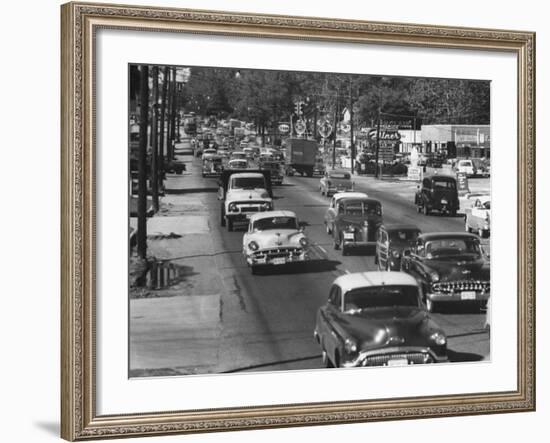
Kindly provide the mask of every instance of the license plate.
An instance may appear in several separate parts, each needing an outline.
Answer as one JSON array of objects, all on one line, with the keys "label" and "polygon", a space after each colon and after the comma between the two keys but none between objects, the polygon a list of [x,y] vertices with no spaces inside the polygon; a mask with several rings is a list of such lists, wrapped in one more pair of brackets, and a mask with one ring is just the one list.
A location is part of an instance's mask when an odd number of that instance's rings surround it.
[{"label": "license plate", "polygon": [[465,291],[461,293],[461,299],[464,300],[475,300],[476,296],[476,292],[474,291]]},{"label": "license plate", "polygon": [[275,265],[281,265],[286,263],[285,258],[275,258],[272,260],[272,264]]},{"label": "license plate", "polygon": [[387,365],[388,366],[406,366],[408,365],[408,361],[406,358],[402,358],[400,359],[392,359],[388,360]]}]

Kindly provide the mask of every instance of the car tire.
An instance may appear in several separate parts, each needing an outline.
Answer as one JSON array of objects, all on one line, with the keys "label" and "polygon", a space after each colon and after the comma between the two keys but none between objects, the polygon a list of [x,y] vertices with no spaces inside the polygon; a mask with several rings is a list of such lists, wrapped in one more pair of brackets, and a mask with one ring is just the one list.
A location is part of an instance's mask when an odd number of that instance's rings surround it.
[{"label": "car tire", "polygon": [[333,234],[332,233],[332,229],[330,227],[329,223],[325,223],[326,229],[326,233],[329,235]]},{"label": "car tire", "polygon": [[230,219],[228,219],[227,222],[227,229],[230,233],[231,232],[234,230],[233,221]]},{"label": "car tire", "polygon": [[340,247],[343,256],[347,256],[348,254],[348,247],[346,247],[343,236],[342,238],[341,236],[340,241]]},{"label": "car tire", "polygon": [[226,225],[226,220],[224,211],[223,206],[221,210],[220,225],[223,227],[227,226]]},{"label": "car tire", "polygon": [[465,218],[465,232],[470,233],[471,231],[470,227],[469,227],[467,218]]},{"label": "car tire", "polygon": [[486,238],[487,236],[488,231],[486,230],[484,230],[480,228],[478,231],[478,234],[480,238]]},{"label": "car tire", "polygon": [[336,235],[334,235],[334,248],[335,250],[339,250],[340,246],[340,242],[339,238],[336,237]]},{"label": "car tire", "polygon": [[417,212],[420,213],[422,212],[422,206],[418,205],[417,206]]},{"label": "car tire", "polygon": [[375,252],[374,259],[374,264],[378,264],[379,262],[378,254],[379,253]]},{"label": "car tire", "polygon": [[430,211],[427,205],[425,204],[424,203],[422,207],[423,209],[423,214],[427,216],[430,214]]}]

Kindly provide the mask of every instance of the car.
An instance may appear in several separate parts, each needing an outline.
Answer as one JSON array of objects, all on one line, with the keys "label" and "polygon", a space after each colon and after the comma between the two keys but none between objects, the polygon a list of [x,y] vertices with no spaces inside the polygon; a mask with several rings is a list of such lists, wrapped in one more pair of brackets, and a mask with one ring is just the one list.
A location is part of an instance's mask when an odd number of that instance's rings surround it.
[{"label": "car", "polygon": [[332,233],[335,250],[341,249],[343,255],[347,255],[351,248],[359,247],[372,246],[376,245],[377,234],[378,230],[382,223],[382,205],[378,200],[370,198],[343,198],[337,203],[336,212],[336,217],[333,223]]},{"label": "car", "polygon": [[259,164],[259,169],[264,170],[269,170],[271,174],[271,180],[273,184],[277,185],[281,185],[283,181],[284,174],[282,168],[281,162],[269,161],[260,161]]},{"label": "car", "polygon": [[239,170],[248,168],[248,161],[245,159],[230,159],[228,163],[228,169],[233,170]]},{"label": "car", "polygon": [[203,159],[216,156],[217,155],[217,151],[216,149],[208,148],[209,149],[204,149],[202,152],[202,157]]},{"label": "car", "polygon": [[419,235],[413,247],[409,250],[404,250],[401,262],[401,270],[410,274],[416,278],[421,285],[428,310],[433,313],[442,303],[473,303],[481,308],[485,307],[490,296],[490,273],[489,264],[484,255],[481,246],[479,237],[473,234],[456,232],[449,233],[426,233]]},{"label": "car", "polygon": [[401,258],[404,250],[412,247],[421,231],[416,225],[408,224],[395,224],[393,225],[382,225],[379,229],[374,260],[380,270],[397,271],[401,270]]},{"label": "car", "polygon": [[248,147],[244,147],[242,150],[245,154],[246,158],[250,160],[253,159],[254,155],[254,151],[252,148]]},{"label": "car", "polygon": [[433,175],[424,178],[415,195],[415,204],[418,211],[428,215],[434,210],[436,210],[443,214],[447,213],[451,216],[455,216],[460,206],[458,194],[456,178],[449,175]]},{"label": "car", "polygon": [[465,173],[467,177],[471,177],[475,176],[477,172],[472,160],[468,159],[461,159],[463,160],[458,160],[458,161],[455,168],[457,173],[460,172]]},{"label": "car", "polygon": [[368,198],[368,194],[361,192],[340,192],[333,195],[324,216],[324,223],[326,230],[327,234],[332,235],[335,220],[338,214],[337,211],[339,201],[344,198]]},{"label": "car", "polygon": [[234,159],[247,160],[246,153],[245,153],[241,151],[233,151],[230,156],[230,159]]},{"label": "car", "polygon": [[249,217],[248,231],[243,235],[243,254],[254,275],[259,267],[269,265],[281,265],[298,262],[302,262],[308,259],[308,253],[309,241],[300,225],[294,212],[285,210],[269,211],[254,214]]},{"label": "car", "polygon": [[217,155],[212,155],[204,156],[203,154],[202,175],[203,177],[212,176],[210,177],[216,176],[220,176],[223,169],[222,160],[221,156]]},{"label": "car", "polygon": [[341,367],[398,366],[417,364],[440,363],[448,361],[446,334],[427,311],[421,300],[421,289],[414,278],[402,272],[360,272],[341,275],[332,284],[327,302],[317,311],[314,336],[321,349],[322,361],[326,367]]},{"label": "car", "polygon": [[490,196],[486,195],[481,197],[476,198],[471,207],[466,210],[465,215],[465,231],[470,232],[475,231],[482,238],[488,237],[490,234],[490,225],[491,203]]},{"label": "car", "polygon": [[320,179],[319,188],[321,195],[329,196],[337,192],[350,191],[354,191],[354,183],[351,179],[351,174],[347,171],[335,169],[326,171],[322,178]]}]

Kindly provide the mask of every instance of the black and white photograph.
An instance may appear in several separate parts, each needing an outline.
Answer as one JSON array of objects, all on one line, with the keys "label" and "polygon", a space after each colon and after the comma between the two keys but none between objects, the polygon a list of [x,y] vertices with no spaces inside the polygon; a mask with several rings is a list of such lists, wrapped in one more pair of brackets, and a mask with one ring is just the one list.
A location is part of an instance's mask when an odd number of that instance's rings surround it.
[{"label": "black and white photograph", "polygon": [[390,76],[218,67],[133,64],[128,66],[129,318],[129,378],[332,368],[363,368],[490,361],[491,125],[491,82],[487,80]]}]

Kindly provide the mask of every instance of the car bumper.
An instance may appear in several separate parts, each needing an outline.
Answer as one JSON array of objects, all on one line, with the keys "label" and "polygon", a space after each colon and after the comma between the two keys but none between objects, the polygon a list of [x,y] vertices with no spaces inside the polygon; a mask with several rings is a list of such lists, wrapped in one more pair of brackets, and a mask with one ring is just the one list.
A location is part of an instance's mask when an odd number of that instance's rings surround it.
[{"label": "car bumper", "polygon": [[357,232],[344,232],[343,237],[344,245],[347,247],[354,247],[371,246],[376,245],[376,240],[369,240],[365,238],[367,234],[363,232],[355,233]]},{"label": "car bumper", "polygon": [[278,257],[272,258],[265,256],[256,257],[249,254],[246,258],[247,263],[251,266],[274,265],[282,265],[307,261],[308,257],[307,252],[304,252],[299,255],[294,255],[290,254],[284,257]]},{"label": "car bumper", "polygon": [[460,302],[483,301],[487,301],[490,297],[490,293],[486,292],[472,291],[463,291],[461,292],[449,293],[431,292],[426,294],[426,297],[433,302]]},{"label": "car bumper", "polygon": [[342,367],[346,368],[372,366],[385,366],[418,364],[439,363],[448,362],[447,354],[443,355],[436,354],[430,347],[406,346],[401,347],[393,347],[385,348],[369,351],[362,351],[356,357],[342,363]]}]

